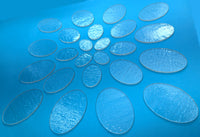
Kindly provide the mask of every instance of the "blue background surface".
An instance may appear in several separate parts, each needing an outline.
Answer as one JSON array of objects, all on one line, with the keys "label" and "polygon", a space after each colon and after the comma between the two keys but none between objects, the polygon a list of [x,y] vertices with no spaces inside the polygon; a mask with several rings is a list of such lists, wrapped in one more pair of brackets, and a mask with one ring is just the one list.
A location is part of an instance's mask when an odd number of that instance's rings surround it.
[{"label": "blue background surface", "polygon": [[[96,117],[95,106],[97,96],[102,89],[109,87],[114,87],[123,91],[129,98],[133,105],[135,113],[135,122],[132,128],[128,133],[120,136],[127,137],[167,137],[171,136],[176,137],[199,137],[200,133],[200,118],[189,124],[177,124],[169,122],[160,118],[155,115],[148,109],[143,100],[143,91],[146,86],[153,83],[165,83],[174,85],[182,89],[192,96],[199,107],[200,105],[200,91],[199,87],[200,69],[200,49],[198,41],[199,27],[198,25],[200,21],[197,9],[200,2],[185,0],[163,0],[162,2],[168,3],[170,8],[168,13],[162,18],[152,22],[143,22],[138,19],[138,14],[141,9],[147,5],[154,2],[161,2],[158,0],[104,0],[79,0],[65,1],[61,0],[57,1],[52,0],[50,1],[45,0],[29,1],[21,0],[17,1],[11,0],[1,4],[0,11],[1,11],[0,24],[0,84],[0,117],[2,117],[2,113],[7,104],[17,95],[22,92],[34,88],[42,89],[44,80],[34,84],[23,84],[18,81],[19,74],[24,67],[36,61],[43,59],[50,59],[57,63],[56,70],[65,67],[73,67],[76,73],[74,81],[64,90],[56,94],[48,94],[44,93],[44,99],[38,110],[27,120],[15,126],[6,126],[0,121],[0,137],[55,137],[59,136],[51,132],[49,126],[49,117],[52,109],[59,98],[67,92],[74,89],[81,89],[86,93],[88,100],[88,106],[84,117],[78,126],[68,133],[61,136],[76,137],[115,137],[119,136],[107,132],[101,125]],[[89,89],[84,86],[81,80],[82,72],[85,67],[81,68],[75,67],[74,60],[67,62],[57,62],[55,59],[55,54],[44,58],[38,58],[31,56],[28,52],[28,47],[33,41],[41,39],[51,39],[56,41],[59,47],[58,50],[67,47],[76,47],[79,51],[79,55],[85,53],[78,48],[78,42],[71,44],[64,44],[58,40],[58,32],[52,33],[42,33],[36,28],[39,21],[45,18],[57,18],[61,20],[63,24],[63,28],[75,28],[81,33],[81,39],[88,39],[87,32],[89,27],[83,28],[79,28],[73,25],[71,18],[72,14],[78,10],[89,10],[95,15],[95,23],[103,25],[104,29],[104,33],[102,37],[109,37],[112,44],[119,41],[133,41],[137,46],[137,50],[131,55],[121,57],[112,55],[107,47],[104,51],[110,55],[111,62],[104,66],[100,66],[102,70],[102,81],[97,87]],[[128,19],[134,19],[137,23],[136,31],[143,26],[153,23],[169,23],[175,27],[175,33],[171,38],[165,41],[153,44],[144,44],[137,42],[134,38],[134,33],[122,39],[115,39],[111,37],[110,30],[113,25],[105,24],[102,19],[103,14],[106,9],[115,4],[121,4],[125,5],[127,9],[127,13],[123,20]],[[155,73],[144,68],[139,62],[139,56],[144,50],[157,47],[171,48],[180,52],[188,59],[188,64],[187,68],[180,72],[173,74],[163,74]],[[142,69],[144,76],[143,81],[137,85],[133,86],[127,86],[119,83],[110,76],[109,69],[109,64],[116,59],[127,59],[135,63]],[[89,52],[94,54],[94,49]],[[90,64],[95,63],[94,60]]]}]

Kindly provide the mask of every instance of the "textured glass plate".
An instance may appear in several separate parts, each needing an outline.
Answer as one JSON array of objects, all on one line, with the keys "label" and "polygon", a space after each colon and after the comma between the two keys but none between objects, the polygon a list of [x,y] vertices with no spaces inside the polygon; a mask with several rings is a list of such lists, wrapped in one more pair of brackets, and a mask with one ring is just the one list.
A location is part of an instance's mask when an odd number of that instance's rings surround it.
[{"label": "textured glass plate", "polygon": [[104,65],[109,63],[110,59],[107,53],[103,51],[99,51],[94,54],[94,58],[95,62],[99,64]]},{"label": "textured glass plate", "polygon": [[161,2],[157,2],[159,3],[154,3],[149,5],[142,9],[140,13],[139,12],[139,16],[140,20],[145,21],[153,21],[162,17],[168,12],[169,8],[168,4]]},{"label": "textured glass plate", "polygon": [[126,12],[126,7],[120,4],[116,4],[118,5],[114,5],[107,9],[104,13],[103,17],[103,21],[108,24],[113,24],[118,22],[125,16]]},{"label": "textured glass plate", "polygon": [[51,75],[51,76],[47,78],[44,84],[44,91],[47,93],[55,93],[60,91],[64,89],[73,81],[75,74],[74,70],[71,68],[63,68],[59,70],[58,70]]},{"label": "textured glass plate", "polygon": [[34,83],[39,81],[45,78],[54,71],[54,70],[56,66],[54,62],[49,60],[40,60],[42,61],[35,62],[32,64],[24,68],[20,74],[19,77],[20,82],[25,83]]},{"label": "textured glass plate", "polygon": [[95,50],[102,50],[108,47],[110,43],[110,39],[108,38],[103,38],[99,40],[98,40],[94,46]]},{"label": "textured glass plate", "polygon": [[72,20],[73,24],[79,27],[86,27],[92,24],[94,20],[94,18],[93,14],[89,11],[83,10],[82,10],[75,12],[72,16]]},{"label": "textured glass plate", "polygon": [[45,19],[39,22],[38,27],[38,28],[41,32],[48,33],[54,32],[59,30],[62,26],[62,24],[58,19],[52,18],[48,18],[50,19]]},{"label": "textured glass plate", "polygon": [[84,51],[90,51],[93,47],[93,45],[91,41],[86,39],[84,39],[80,41],[79,44],[80,49]]},{"label": "textured glass plate", "polygon": [[122,42],[118,42],[111,46],[110,48],[110,52],[115,55],[119,55],[119,56],[132,54],[136,49],[136,45],[134,43],[127,41],[120,41]]},{"label": "textured glass plate", "polygon": [[137,65],[132,62],[127,60],[119,59],[120,60],[116,60],[111,63],[110,68],[110,72],[113,78],[119,82],[124,84],[131,85],[137,84],[142,81],[143,75],[142,71],[141,70]]},{"label": "textured glass plate", "polygon": [[168,24],[164,23],[157,23],[149,25],[143,27],[136,31],[135,35],[135,39],[140,42],[145,43],[154,43],[163,41],[167,39],[173,35],[174,31],[174,27]]},{"label": "textured glass plate", "polygon": [[92,61],[92,55],[87,53],[85,53],[81,55],[76,59],[75,64],[77,67],[82,67],[88,64]]},{"label": "textured glass plate", "polygon": [[78,53],[77,49],[73,48],[63,48],[65,49],[61,49],[61,50],[57,52],[56,56],[56,60],[61,61],[67,61],[72,60],[77,57],[79,53]]},{"label": "textured glass plate", "polygon": [[121,22],[120,22],[114,26],[111,30],[111,36],[115,38],[121,38],[129,35],[135,30],[136,26],[136,22],[133,20],[125,20]]},{"label": "textured glass plate", "polygon": [[90,87],[91,88],[96,86],[100,83],[102,75],[101,69],[96,65],[92,65],[94,64],[87,66],[83,72],[83,83],[86,87]]},{"label": "textured glass plate", "polygon": [[114,134],[123,134],[127,132],[132,128],[134,120],[134,112],[132,104],[127,96],[121,91],[117,89],[113,88],[106,88],[108,89],[104,89],[98,96],[96,103],[96,110],[98,118],[103,127],[108,131]]},{"label": "textured glass plate", "polygon": [[43,57],[48,56],[52,54],[57,50],[57,46],[56,42],[52,41],[54,40],[45,39],[41,39],[43,40],[39,40],[34,42],[29,46],[28,50],[31,55],[38,57]]},{"label": "textured glass plate", "polygon": [[42,91],[41,91],[37,89],[31,89],[33,90],[29,90],[22,93],[13,99],[8,105],[4,111],[2,116],[2,120],[4,124],[9,125],[14,125],[22,122],[30,117],[38,108],[42,102],[43,96]]},{"label": "textured glass plate", "polygon": [[68,132],[75,128],[79,123],[83,117],[86,111],[87,105],[87,98],[85,94],[82,91],[78,90],[74,90],[65,94],[65,95],[61,97],[55,105],[51,113],[50,118],[49,125],[50,123],[50,128],[52,131],[53,132],[57,134],[63,134]]},{"label": "textured glass plate", "polygon": [[80,38],[80,33],[75,29],[70,28],[66,28],[66,29],[61,30],[59,34],[59,39],[64,43],[73,43],[79,40]]},{"label": "textured glass plate", "polygon": [[199,111],[198,108],[197,104],[195,102],[187,93],[180,89],[171,85],[159,83],[154,83],[156,84],[152,84],[145,88],[144,93],[144,100],[147,106],[157,115],[162,118],[171,122],[180,123],[186,123],[194,121],[198,116]]},{"label": "textured glass plate", "polygon": [[94,24],[96,25],[91,26],[88,31],[88,37],[92,40],[96,40],[100,38],[103,34],[104,30],[103,31],[103,26],[98,24]]},{"label": "textured glass plate", "polygon": [[165,48],[154,48],[144,51],[140,56],[140,63],[146,68],[152,71],[163,73],[172,73],[180,71],[184,69],[187,65],[187,59],[180,53],[174,50],[169,49]]}]

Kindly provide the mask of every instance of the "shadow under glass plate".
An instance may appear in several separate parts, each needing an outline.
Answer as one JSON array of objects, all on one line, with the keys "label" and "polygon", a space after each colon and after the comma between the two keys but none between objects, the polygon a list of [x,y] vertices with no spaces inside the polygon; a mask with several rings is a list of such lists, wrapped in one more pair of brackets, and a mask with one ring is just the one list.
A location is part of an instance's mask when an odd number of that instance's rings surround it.
[{"label": "shadow under glass plate", "polygon": [[164,23],[157,23],[149,25],[143,27],[136,31],[135,35],[135,39],[140,42],[143,43],[154,43],[163,41],[167,39],[173,35],[174,31],[174,27],[168,24]]},{"label": "shadow under glass plate", "polygon": [[54,32],[59,30],[62,26],[62,24],[58,19],[52,18],[47,18],[49,19],[45,19],[39,22],[38,27],[38,28],[41,32],[48,33]]},{"label": "shadow under glass plate", "polygon": [[123,134],[127,132],[132,128],[134,121],[134,112],[132,104],[127,96],[121,91],[117,89],[113,88],[108,88],[101,91],[101,92],[98,96],[96,103],[96,112],[99,120],[103,127],[108,131],[114,134]]},{"label": "shadow under glass plate", "polygon": [[113,78],[119,82],[125,84],[129,85],[133,85],[137,84],[142,81],[143,75],[142,71],[141,70],[137,65],[132,62],[127,60],[119,59],[120,60],[116,60],[111,63],[110,68],[110,72]]},{"label": "shadow under glass plate", "polygon": [[180,53],[174,50],[169,49],[165,48],[155,48],[144,51],[142,54],[141,53],[139,60],[140,58],[140,63],[146,68],[152,71],[162,73],[174,73],[183,70],[187,65],[187,59]]},{"label": "shadow under glass plate", "polygon": [[171,122],[180,123],[188,123],[193,121],[198,117],[198,113],[199,113],[198,107],[194,100],[185,92],[179,88],[175,87],[171,85],[159,83],[154,83],[145,88],[144,93],[144,100],[146,104],[149,108],[151,110],[157,115],[162,118]]},{"label": "shadow under glass plate", "polygon": [[130,35],[136,28],[136,22],[133,20],[125,20],[121,22],[120,22],[114,26],[111,30],[111,36],[115,38],[120,38]]},{"label": "shadow under glass plate", "polygon": [[67,93],[59,99],[59,100],[55,105],[51,113],[50,118],[49,125],[50,123],[50,128],[52,131],[53,132],[57,134],[63,134],[68,132],[75,128],[79,123],[83,117],[86,111],[87,105],[87,98],[85,94],[82,91],[78,90],[74,90]]},{"label": "shadow under glass plate", "polygon": [[75,75],[75,73],[73,69],[71,68],[63,68],[59,70],[58,70],[51,75],[51,76],[47,78],[44,84],[44,91],[47,93],[55,93],[60,91],[67,87],[73,80]]},{"label": "shadow under glass plate", "polygon": [[55,67],[56,66],[54,62],[49,60],[42,60],[37,62],[36,62],[24,68],[20,74],[19,77],[20,82],[25,83],[34,83],[39,81],[45,78],[54,71]]},{"label": "shadow under glass plate", "polygon": [[29,118],[38,108],[40,105],[42,101],[43,97],[42,91],[41,91],[37,89],[33,89],[24,92],[19,95],[10,102],[4,111],[2,117],[3,123],[7,125],[13,125],[18,124]]}]

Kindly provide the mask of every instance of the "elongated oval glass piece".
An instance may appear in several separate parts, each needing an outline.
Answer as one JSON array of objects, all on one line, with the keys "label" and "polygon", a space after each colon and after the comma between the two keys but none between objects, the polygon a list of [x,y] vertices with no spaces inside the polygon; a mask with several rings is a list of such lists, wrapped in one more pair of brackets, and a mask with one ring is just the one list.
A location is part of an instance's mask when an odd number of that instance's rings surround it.
[{"label": "elongated oval glass piece", "polygon": [[134,120],[134,112],[132,104],[127,96],[121,91],[117,89],[113,88],[106,88],[108,89],[104,89],[98,96],[96,103],[96,110],[98,118],[103,127],[108,131],[114,134],[123,134],[129,131],[132,127]]},{"label": "elongated oval glass piece", "polygon": [[169,121],[177,123],[188,123],[193,121],[198,117],[198,113],[199,113],[198,107],[194,100],[185,92],[179,88],[175,87],[171,85],[160,83],[154,83],[156,84],[152,84],[145,88],[144,93],[144,100],[146,104],[149,108],[151,110],[157,115],[162,118]]},{"label": "elongated oval glass piece", "polygon": [[132,54],[136,49],[136,45],[134,43],[126,41],[120,41],[122,42],[118,42],[111,46],[110,51],[112,54],[121,56],[126,55]]},{"label": "elongated oval glass piece", "polygon": [[34,42],[29,46],[28,50],[31,55],[38,57],[43,57],[48,56],[52,54],[57,50],[57,46],[56,42],[52,41],[54,40],[45,39],[41,39],[43,40],[39,40]]},{"label": "elongated oval glass piece", "polygon": [[53,132],[57,134],[63,134],[68,132],[75,128],[80,122],[82,119],[86,111],[87,105],[87,98],[85,94],[82,91],[78,90],[74,90],[67,93],[59,99],[59,100],[55,105],[51,113],[50,118],[49,125],[50,123],[50,128],[52,131]]},{"label": "elongated oval glass piece", "polygon": [[111,36],[115,38],[121,38],[129,35],[135,30],[136,26],[136,22],[132,20],[125,20],[121,22],[120,22],[114,26],[111,30]]},{"label": "elongated oval glass piece", "polygon": [[89,11],[83,10],[82,10],[75,12],[72,16],[72,20],[73,24],[79,27],[86,27],[92,24],[94,20],[94,18],[93,14]]},{"label": "elongated oval glass piece", "polygon": [[110,72],[113,78],[119,82],[124,84],[131,85],[137,84],[142,80],[143,76],[143,74],[141,70],[137,65],[132,62],[127,60],[119,59],[120,60],[116,60],[111,63],[110,68]]},{"label": "elongated oval glass piece", "polygon": [[90,87],[91,88],[96,86],[100,83],[102,75],[101,69],[96,65],[92,65],[94,64],[87,66],[83,72],[83,83],[86,87]]},{"label": "elongated oval glass piece", "polygon": [[103,38],[99,40],[98,40],[94,46],[95,50],[102,50],[108,47],[110,43],[110,39],[108,38]]},{"label": "elongated oval glass piece", "polygon": [[94,24],[96,25],[91,26],[88,31],[88,37],[92,40],[96,40],[100,38],[103,34],[104,30],[103,31],[103,26],[98,24]]},{"label": "elongated oval glass piece", "polygon": [[10,102],[4,111],[2,116],[2,120],[4,124],[9,125],[15,125],[20,123],[27,119],[37,110],[40,105],[42,101],[43,97],[42,91],[37,89],[33,89],[24,92],[19,95]]},{"label": "elongated oval glass piece", "polygon": [[48,93],[55,93],[60,91],[64,89],[73,81],[75,74],[74,70],[71,68],[63,68],[55,72],[47,79],[46,80],[44,84],[44,91]]},{"label": "elongated oval glass piece", "polygon": [[59,30],[62,26],[62,24],[58,19],[52,18],[47,18],[49,19],[45,19],[39,22],[38,27],[38,28],[41,32],[48,33],[54,32]]},{"label": "elongated oval glass piece", "polygon": [[91,41],[86,39],[84,39],[80,41],[79,44],[80,49],[84,51],[90,51],[92,49],[93,45]]},{"label": "elongated oval glass piece", "polygon": [[65,48],[63,49],[62,49],[59,51],[58,52],[56,55],[56,60],[61,61],[67,61],[72,60],[78,56],[78,52],[77,49],[73,48]]},{"label": "elongated oval glass piece", "polygon": [[102,51],[99,51],[94,54],[94,59],[96,63],[103,65],[108,64],[110,60],[110,58],[106,52]]},{"label": "elongated oval glass piece", "polygon": [[136,31],[135,35],[135,39],[140,42],[143,43],[155,43],[163,41],[167,39],[173,35],[174,31],[174,27],[168,24],[164,23],[157,23],[149,25],[143,27]]},{"label": "elongated oval glass piece", "polygon": [[144,51],[140,56],[140,61],[143,66],[148,69],[155,72],[164,73],[174,73],[183,70],[187,65],[187,59],[180,53],[174,50],[169,49],[165,48],[154,48]]},{"label": "elongated oval glass piece", "polygon": [[149,5],[142,9],[140,13],[139,12],[139,16],[140,20],[145,21],[153,21],[162,17],[168,12],[169,8],[168,4],[161,2],[156,2],[158,3],[154,3]]},{"label": "elongated oval glass piece", "polygon": [[59,34],[59,38],[61,42],[66,43],[73,43],[79,40],[80,38],[80,33],[75,29],[70,28],[66,28],[66,29],[61,30]]},{"label": "elongated oval glass piece", "polygon": [[82,67],[90,63],[92,59],[92,55],[87,53],[85,53],[81,55],[76,59],[75,64],[77,67]]},{"label": "elongated oval glass piece", "polygon": [[103,21],[108,24],[113,24],[118,22],[125,16],[126,12],[126,7],[120,4],[116,4],[118,5],[114,5],[107,9],[104,13],[103,17]]},{"label": "elongated oval glass piece", "polygon": [[56,66],[54,62],[49,60],[42,60],[37,62],[36,62],[24,68],[20,74],[19,77],[20,82],[25,83],[34,83],[39,81],[45,78],[54,71],[55,67]]}]

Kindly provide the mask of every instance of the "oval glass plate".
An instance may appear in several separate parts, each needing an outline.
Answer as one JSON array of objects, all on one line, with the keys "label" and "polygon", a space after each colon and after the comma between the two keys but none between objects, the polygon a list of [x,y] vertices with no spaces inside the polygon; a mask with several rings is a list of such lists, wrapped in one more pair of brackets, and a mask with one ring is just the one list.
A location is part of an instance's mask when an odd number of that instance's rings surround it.
[{"label": "oval glass plate", "polygon": [[179,88],[175,87],[171,85],[160,83],[154,83],[145,88],[144,93],[144,100],[146,104],[149,108],[151,110],[157,115],[162,118],[171,122],[180,123],[188,123],[194,121],[198,116],[199,110],[197,105],[193,99],[185,92]]},{"label": "oval glass plate", "polygon": [[57,103],[55,105],[51,113],[50,118],[49,125],[50,123],[50,128],[52,131],[53,132],[57,134],[64,134],[70,131],[76,127],[79,124],[83,117],[86,111],[87,105],[87,98],[85,94],[82,91],[78,90],[74,90],[67,93],[59,99]]},{"label": "oval glass plate", "polygon": [[134,120],[134,112],[132,104],[127,96],[121,91],[117,89],[113,88],[107,88],[100,92],[100,93],[97,98],[96,105],[96,112],[99,120],[102,126],[108,131],[114,134],[122,134],[126,133],[132,128]]}]

